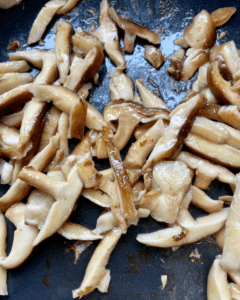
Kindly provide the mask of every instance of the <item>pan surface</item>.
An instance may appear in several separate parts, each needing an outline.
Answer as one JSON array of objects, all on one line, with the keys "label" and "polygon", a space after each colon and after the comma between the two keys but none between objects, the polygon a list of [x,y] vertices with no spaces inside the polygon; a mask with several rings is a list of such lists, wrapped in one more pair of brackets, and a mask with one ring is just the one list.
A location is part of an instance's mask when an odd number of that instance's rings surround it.
[{"label": "pan surface", "polygon": [[[96,291],[84,298],[89,300],[106,299],[125,299],[196,300],[206,300],[206,290],[207,276],[215,256],[221,252],[211,237],[194,244],[182,247],[175,252],[170,249],[163,249],[145,246],[136,241],[137,234],[154,231],[164,227],[164,224],[158,223],[149,217],[147,220],[141,219],[137,227],[130,227],[126,235],[122,237],[112,254],[107,268],[111,270],[111,280],[108,294],[102,294]],[[72,300],[72,290],[78,288],[82,280],[88,263],[97,243],[92,243],[74,265],[75,254],[72,250],[72,243],[57,234],[41,243],[34,251],[30,258],[20,267],[8,272],[8,289],[9,295],[0,299],[23,300]],[[109,2],[118,12],[151,29],[162,29],[162,38],[161,49],[165,58],[179,48],[172,41],[181,36],[184,28],[198,12],[205,8],[210,13],[218,8],[227,6],[225,0],[202,1],[179,0],[114,0]],[[164,99],[171,109],[182,99],[191,86],[191,82],[174,82],[167,72],[168,60],[159,70],[155,70],[144,58],[144,42],[138,39],[133,55],[125,55],[127,63],[126,73],[134,82],[138,78],[142,78],[145,84]],[[20,40],[23,49],[31,49],[26,43],[31,26],[40,9],[48,1],[42,0],[35,1],[25,0],[20,5],[8,10],[0,10],[0,62],[8,60],[7,45],[14,40]],[[75,30],[79,25],[87,30],[92,21],[98,27],[98,16],[100,1],[96,0],[83,0],[66,16],[60,16],[52,21],[43,38],[45,45],[36,47],[54,49],[54,40],[53,26],[57,19],[70,20]],[[102,112],[104,107],[109,100],[108,87],[108,73],[115,68],[107,57],[100,71],[99,86],[94,87],[90,94],[89,101]],[[75,210],[70,219],[92,229],[96,226],[96,220],[102,209],[81,197]],[[240,49],[240,2],[236,0],[228,0],[227,5],[237,7],[237,12],[228,23],[217,30],[218,34],[222,31],[227,32],[226,37],[219,42],[222,43],[233,39]],[[210,187],[207,192],[214,200],[220,195],[231,194],[229,186],[215,182]],[[13,236],[14,226],[8,222],[7,252],[10,252]],[[109,167],[107,160],[96,161],[98,170]],[[162,291],[161,275],[168,275],[168,285]],[[190,211],[194,217],[201,216],[203,212],[190,206]],[[197,249],[200,255],[199,259],[189,259],[189,255]],[[4,194],[8,187],[1,186],[0,195]],[[94,10],[96,14],[90,13],[87,9]]]}]

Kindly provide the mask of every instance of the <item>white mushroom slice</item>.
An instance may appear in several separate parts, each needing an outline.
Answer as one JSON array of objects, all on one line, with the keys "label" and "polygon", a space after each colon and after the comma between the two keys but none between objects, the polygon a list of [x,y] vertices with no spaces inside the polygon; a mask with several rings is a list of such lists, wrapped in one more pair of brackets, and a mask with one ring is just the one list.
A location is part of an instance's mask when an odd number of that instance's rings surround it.
[{"label": "white mushroom slice", "polygon": [[174,44],[175,44],[183,48],[188,48],[189,46],[185,38],[183,37],[179,37],[181,38],[176,38],[178,39],[174,40]]},{"label": "white mushroom slice", "polygon": [[70,38],[71,38],[73,29],[71,24],[69,22],[65,21],[62,20],[57,22],[54,28],[55,33],[57,34],[54,40],[55,42],[55,50],[58,67],[59,71],[60,79],[60,83],[64,84],[66,80],[69,73],[70,67],[70,53],[71,55]]},{"label": "white mushroom slice", "polygon": [[170,124],[166,129],[163,135],[156,144],[147,161],[143,168],[145,172],[148,168],[152,168],[157,162],[164,160],[169,159],[177,152],[188,132],[191,128],[191,123],[193,119],[201,108],[205,105],[206,101],[202,95],[198,94],[198,95],[192,98],[188,101],[178,106],[171,112],[170,117]]},{"label": "white mushroom slice", "polygon": [[222,119],[228,124],[232,126],[237,129],[240,129],[240,114],[238,109],[237,106],[230,105],[228,106],[223,106],[219,109],[218,114],[221,118]]},{"label": "white mushroom slice", "polygon": [[1,180],[1,184],[10,184],[12,180],[13,170],[13,165],[7,162],[2,159],[0,159],[0,170]]},{"label": "white mushroom slice", "polygon": [[[27,195],[29,192],[31,188],[32,187],[28,184],[19,179],[17,179],[7,192],[0,199],[0,211],[3,212],[7,209],[12,205],[23,200]],[[49,145],[47,146],[40,152],[32,158],[28,165],[32,166],[36,169],[41,171],[42,170],[51,162],[55,155],[58,148],[59,136],[54,136],[50,141]]]},{"label": "white mushroom slice", "polygon": [[[146,234],[139,234],[136,239],[141,243],[152,246],[165,248],[179,246],[192,243],[211,235],[217,232],[222,228],[226,221],[229,210],[228,208],[225,208],[220,211],[215,213],[210,214],[207,216],[198,218],[194,221],[186,209],[185,213],[190,216],[187,217],[186,214],[181,218],[181,222],[179,222],[172,227],[157,231],[152,233]],[[180,221],[180,218],[177,219]]]},{"label": "white mushroom slice", "polygon": [[150,45],[146,45],[145,47],[144,58],[149,62],[157,69],[159,69],[161,65],[165,62],[165,57],[163,55],[161,50],[156,48],[156,47]]},{"label": "white mushroom slice", "polygon": [[0,8],[3,9],[8,9],[15,6],[20,4],[22,1],[23,0],[1,0],[0,3]]},{"label": "white mushroom slice", "polygon": [[212,181],[216,179],[220,181],[220,182],[227,183],[231,186],[232,190],[236,189],[235,188],[235,175],[226,168],[223,167],[219,165],[214,164],[209,161],[184,151],[182,151],[176,158],[176,160],[180,160],[187,164],[191,169],[195,170],[196,176],[195,180],[194,185],[201,189],[205,190],[208,189],[208,188]]},{"label": "white mushroom slice", "polygon": [[220,211],[222,209],[224,202],[220,200],[213,200],[208,196],[201,190],[195,186],[193,186],[191,187],[192,193],[192,198],[191,203],[196,206],[200,208],[209,213],[212,213]]},{"label": "white mushroom slice", "polygon": [[87,101],[87,106],[88,106],[87,110],[87,114],[85,126],[89,128],[94,130],[101,131],[103,127],[103,126],[107,126],[107,123],[105,122],[103,117],[101,113],[92,105],[88,102]]},{"label": "white mushroom slice", "polygon": [[43,8],[40,11],[35,19],[29,34],[28,41],[28,45],[30,45],[34,43],[39,41],[42,37],[46,29],[46,28],[51,21],[56,12],[62,7],[66,4],[66,0],[53,0],[48,2],[47,2]]},{"label": "white mushroom slice", "polygon": [[[33,76],[29,73],[17,73],[9,78],[5,78],[0,79],[0,95],[9,91],[21,85],[22,85],[33,82]],[[5,74],[9,74],[11,73],[7,73]]]},{"label": "white mushroom slice", "polygon": [[184,143],[187,147],[198,154],[199,154],[224,166],[236,168],[240,168],[240,150],[237,149],[225,144],[224,145],[215,143],[195,134],[189,133],[187,137],[186,139],[185,137]]},{"label": "white mushroom slice", "polygon": [[221,257],[217,257],[214,261],[209,273],[208,277],[207,286],[207,299],[210,300],[214,299],[225,300],[231,300],[231,298],[229,289],[228,285],[227,274],[221,267]]},{"label": "white mushroom slice", "polygon": [[[116,228],[108,232],[100,242],[93,254],[89,263],[86,270],[84,278],[79,288],[73,291],[73,298],[82,297],[92,292],[96,287],[102,292],[107,292],[108,287],[110,280],[110,271],[105,268],[107,264],[110,256],[117,243],[121,236],[122,232],[120,228]],[[102,282],[107,276],[107,281],[105,289],[101,290]]]},{"label": "white mushroom slice", "polygon": [[[0,257],[5,258],[6,256],[5,246],[7,233],[7,228],[5,218],[3,214],[1,214],[0,217],[0,229],[1,227],[0,234]],[[5,268],[1,267],[0,268],[0,295],[3,296],[8,295],[7,286],[7,271]]]},{"label": "white mushroom slice", "polygon": [[236,177],[236,188],[234,193],[233,200],[231,203],[228,217],[226,223],[226,227],[224,237],[224,244],[222,257],[221,264],[222,268],[227,272],[231,272],[235,273],[239,270],[240,266],[239,254],[240,248],[239,250],[240,240],[239,220],[240,198],[240,173]]},{"label": "white mushroom slice", "polygon": [[96,204],[102,207],[110,208],[110,200],[109,196],[105,193],[101,192],[100,190],[96,190],[93,188],[87,188],[89,189],[84,189],[82,193],[82,196]]},{"label": "white mushroom slice", "polygon": [[194,74],[197,70],[197,69],[203,65],[208,62],[209,54],[208,52],[202,49],[196,49],[190,48],[186,53],[186,59],[184,60],[183,67],[181,71],[181,79],[184,81],[186,81],[190,79]]},{"label": "white mushroom slice", "polygon": [[158,97],[150,90],[143,84],[143,80],[140,78],[136,80],[136,82],[137,88],[139,92],[143,105],[148,108],[151,107],[166,109],[166,110],[170,111],[168,107],[164,101]]},{"label": "white mushroom slice", "polygon": [[240,131],[232,127],[225,124],[222,124],[223,127],[230,133],[230,137],[227,141],[226,143],[231,146],[237,149],[240,149]]},{"label": "white mushroom slice", "polygon": [[189,25],[184,29],[184,33],[183,35],[189,46],[196,49],[207,49],[212,47],[215,42],[216,38],[216,29],[213,21],[211,17],[207,11],[206,10],[202,10],[201,12],[194,17],[190,25]]},{"label": "white mushroom slice", "polygon": [[164,124],[162,120],[163,119],[159,119],[153,126],[139,137],[136,142],[132,143],[131,147],[129,149],[124,161],[124,165],[127,169],[130,168],[142,168],[146,161],[147,156],[148,156],[154,147],[157,142],[161,137],[163,135],[165,128]]},{"label": "white mushroom slice", "polygon": [[30,66],[28,64],[25,60],[18,60],[20,61],[1,62],[0,65],[0,74],[4,73],[17,72],[26,72],[30,70]]},{"label": "white mushroom slice", "polygon": [[231,298],[231,300],[240,300],[240,289],[239,285],[232,283],[231,284],[230,282],[229,287]]},{"label": "white mushroom slice", "polygon": [[222,228],[222,229],[215,234],[215,240],[218,246],[222,251],[223,249],[224,243],[225,227]]},{"label": "white mushroom slice", "polygon": [[90,79],[94,77],[94,76],[99,70],[104,60],[104,55],[103,51],[102,46],[96,46],[90,51],[84,59],[82,59],[76,56],[73,61],[70,68],[70,74],[67,78],[66,83],[65,81],[64,86],[72,90],[72,91],[76,91],[85,83]]},{"label": "white mushroom slice", "polygon": [[98,217],[96,227],[93,231],[94,233],[99,234],[103,234],[114,228],[118,226],[118,222],[114,216],[112,212],[113,211],[105,211]]},{"label": "white mushroom slice", "polygon": [[209,64],[209,62],[207,62],[199,68],[198,72],[198,76],[196,81],[192,84],[192,89],[197,92],[201,92],[204,89],[208,87],[207,78],[207,71]]},{"label": "white mushroom slice", "polygon": [[57,10],[56,14],[59,15],[65,14],[71,10],[76,6],[79,1],[80,0],[66,0],[65,2],[67,3],[62,7]]},{"label": "white mushroom slice", "polygon": [[106,52],[117,67],[118,70],[123,70],[126,66],[126,62],[121,50],[118,34],[118,31],[116,26],[114,22],[108,13],[110,6],[107,0],[102,0],[100,7],[99,19],[99,23],[100,27],[98,29],[94,30],[89,30],[89,33],[95,36],[104,44],[104,48]]},{"label": "white mushroom slice", "polygon": [[137,36],[143,39],[147,40],[151,43],[156,44],[160,44],[161,40],[161,38],[156,32],[152,31],[145,27],[125,18],[124,19],[119,17],[115,11],[113,7],[112,6],[109,10],[109,14],[113,19],[119,28],[120,27],[125,32],[124,41],[124,52],[127,53],[132,53],[134,49],[135,41],[135,40]]},{"label": "white mushroom slice", "polygon": [[183,200],[185,195],[189,189],[191,185],[192,180],[194,173],[189,169],[185,163],[179,162],[167,161],[169,162],[161,162],[156,164],[153,169],[153,177],[158,186],[158,190],[154,190],[149,192],[144,195],[139,205],[144,208],[149,209],[152,217],[156,220],[160,222],[165,222],[171,224],[175,222],[177,218],[180,206]]},{"label": "white mushroom slice", "polygon": [[109,82],[110,100],[112,101],[121,99],[127,101],[133,101],[134,93],[134,86],[132,80],[126,75],[121,71],[116,71],[109,74],[110,79]]},{"label": "white mushroom slice", "polygon": [[168,281],[168,279],[167,275],[161,275],[162,288],[161,288],[163,291],[166,286]]},{"label": "white mushroom slice", "polygon": [[21,265],[30,255],[34,249],[33,242],[37,235],[39,230],[35,226],[25,225],[24,220],[24,213],[26,205],[22,203],[19,203],[14,205],[6,211],[6,217],[15,225],[16,229],[14,233],[14,237],[11,251],[7,257],[0,257],[0,265],[6,269],[12,269],[17,267]]},{"label": "white mushroom slice", "polygon": [[223,126],[222,127],[222,123],[212,121],[206,118],[202,117],[196,117],[195,121],[193,123],[192,127],[190,131],[192,133],[197,134],[207,139],[219,144],[225,144],[230,137],[231,135],[227,129]]},{"label": "white mushroom slice", "polygon": [[225,8],[220,8],[211,13],[211,17],[213,21],[215,26],[218,27],[219,27],[225,24],[232,16],[236,12],[236,8],[234,7],[223,7]]}]

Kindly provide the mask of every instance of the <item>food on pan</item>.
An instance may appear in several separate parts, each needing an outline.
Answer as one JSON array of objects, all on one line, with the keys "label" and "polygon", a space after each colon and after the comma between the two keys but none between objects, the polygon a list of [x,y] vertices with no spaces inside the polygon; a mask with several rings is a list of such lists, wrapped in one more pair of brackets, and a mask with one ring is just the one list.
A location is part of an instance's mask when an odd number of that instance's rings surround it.
[{"label": "food on pan", "polygon": [[[136,79],[137,94],[132,80],[125,72],[127,64],[120,45],[118,28],[124,31],[124,52],[130,54],[134,51],[136,38],[142,38],[146,44],[144,57],[157,69],[166,61],[159,47],[162,38],[158,33],[119,15],[107,0],[103,0],[100,5],[99,26],[91,25],[87,32],[81,26],[75,29],[71,23],[65,20],[58,20],[54,26],[55,40],[55,49],[43,49],[19,50],[9,54],[10,62],[0,63],[0,169],[1,183],[10,185],[9,189],[0,199],[0,295],[7,295],[7,270],[18,267],[27,259],[38,244],[56,233],[69,240],[83,241],[85,250],[91,241],[100,240],[86,270],[82,283],[73,292],[73,298],[86,296],[96,289],[103,293],[107,293],[111,278],[110,271],[106,268],[111,254],[123,234],[127,234],[130,226],[137,226],[140,219],[150,216],[157,221],[166,223],[168,227],[152,232],[137,235],[137,241],[146,245],[176,250],[180,246],[195,242],[214,234],[216,242],[222,252],[214,261],[207,279],[207,299],[238,299],[240,293],[239,252],[240,235],[238,225],[240,175],[232,172],[232,168],[240,169],[240,62],[239,53],[233,41],[216,46],[216,28],[226,23],[237,10],[233,7],[220,8],[210,14],[203,9],[183,31],[183,36],[174,41],[180,48],[167,58],[172,64],[167,70],[175,80],[187,81],[198,71],[197,79],[182,101],[171,111],[164,101],[145,86],[141,78]],[[34,44],[40,40],[54,15],[65,14],[77,4],[78,0],[51,0],[43,7],[34,22],[29,35],[28,44]],[[87,101],[93,87],[97,86],[106,53],[115,65],[115,70],[109,74],[109,101],[105,106],[103,115]],[[96,221],[96,226],[94,230],[68,220],[81,195],[104,209]],[[214,201],[205,191],[215,179],[230,186],[234,195],[225,195]],[[5,253],[6,228],[5,217],[16,226],[10,254]],[[204,211],[205,215],[195,219],[191,216],[190,203]],[[109,160],[110,168],[99,171],[95,158]],[[28,63],[41,71],[36,77],[29,73],[30,67]],[[6,8],[21,1],[10,1],[6,7],[6,1],[0,1],[0,8]],[[164,290],[168,280],[168,275],[159,275]],[[70,139],[77,139],[76,148],[69,150]],[[27,205],[21,202],[28,196]],[[122,150],[127,150],[124,158]],[[232,283],[228,284],[228,278],[232,279]]]}]

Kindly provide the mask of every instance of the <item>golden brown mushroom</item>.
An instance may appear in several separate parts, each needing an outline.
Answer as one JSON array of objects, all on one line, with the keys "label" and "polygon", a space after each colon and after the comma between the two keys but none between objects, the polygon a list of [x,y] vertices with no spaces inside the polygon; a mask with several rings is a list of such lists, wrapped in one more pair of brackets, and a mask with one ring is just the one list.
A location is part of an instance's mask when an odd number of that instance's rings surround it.
[{"label": "golden brown mushroom", "polygon": [[134,86],[132,80],[125,74],[121,71],[115,71],[109,74],[110,79],[109,82],[110,101],[118,100],[133,101],[134,95]]},{"label": "golden brown mushroom", "polygon": [[213,21],[215,26],[218,27],[222,26],[223,25],[228,22],[228,21],[236,11],[236,8],[234,7],[223,7],[225,8],[220,8],[211,13],[211,17]]},{"label": "golden brown mushroom", "polygon": [[156,48],[156,47],[150,45],[146,45],[145,47],[144,58],[148,61],[157,69],[159,69],[161,65],[165,62],[165,59],[163,55],[161,50]]},{"label": "golden brown mushroom", "polygon": [[26,72],[30,70],[30,67],[26,61],[22,60],[18,61],[2,62],[0,64],[0,74],[4,73],[15,72]]},{"label": "golden brown mushroom", "polygon": [[239,130],[240,128],[240,114],[238,109],[237,106],[230,105],[228,106],[223,106],[218,110],[218,114],[223,121],[230,125]]},{"label": "golden brown mushroom", "polygon": [[8,74],[15,74],[8,78],[1,78],[0,81],[0,95],[20,86],[26,84],[33,82],[33,78],[31,74],[29,73],[5,73]]},{"label": "golden brown mushroom", "polygon": [[223,121],[218,114],[218,112],[221,107],[220,105],[212,103],[207,103],[199,112],[198,116],[204,117],[206,118],[220,122],[224,122]]},{"label": "golden brown mushroom", "polygon": [[20,4],[22,1],[23,0],[1,0],[0,3],[0,8],[3,9],[8,9],[15,6]]},{"label": "golden brown mushroom", "polygon": [[65,3],[66,1],[65,5],[57,10],[56,14],[59,15],[65,14],[74,8],[79,1],[80,0],[66,0]]},{"label": "golden brown mushroom", "polygon": [[181,72],[183,67],[183,63],[185,55],[185,50],[181,49],[178,49],[178,50],[167,58],[169,60],[171,60],[171,66],[167,68],[168,72],[177,80],[181,80]]}]

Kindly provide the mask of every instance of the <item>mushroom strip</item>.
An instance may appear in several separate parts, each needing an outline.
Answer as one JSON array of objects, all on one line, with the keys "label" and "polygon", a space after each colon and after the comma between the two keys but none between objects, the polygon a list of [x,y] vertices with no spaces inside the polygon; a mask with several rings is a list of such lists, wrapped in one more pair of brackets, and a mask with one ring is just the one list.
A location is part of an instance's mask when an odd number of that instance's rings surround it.
[{"label": "mushroom strip", "polygon": [[99,23],[100,27],[98,29],[90,30],[89,33],[95,36],[104,44],[104,48],[106,52],[117,67],[118,70],[123,70],[126,66],[126,62],[121,50],[118,34],[117,28],[114,22],[109,15],[109,10],[110,6],[107,0],[102,0],[100,7],[99,19]]},{"label": "mushroom strip", "polygon": [[223,121],[235,128],[239,130],[240,130],[240,113],[237,106],[234,106],[230,105],[228,106],[223,106],[218,110],[218,114]]},{"label": "mushroom strip", "polygon": [[170,117],[170,123],[163,135],[159,140],[155,146],[142,170],[145,171],[149,168],[151,168],[158,162],[163,160],[172,158],[182,145],[184,139],[191,128],[191,124],[193,119],[201,108],[205,105],[206,101],[204,97],[200,94],[192,98],[188,101],[178,106],[171,112]]},{"label": "mushroom strip", "polygon": [[[7,228],[5,218],[3,214],[1,214],[0,217],[0,256],[3,260],[6,256],[5,247],[7,232]],[[7,286],[7,272],[5,268],[1,267],[0,268],[0,294],[1,296],[8,295]]]},{"label": "mushroom strip", "polygon": [[0,257],[0,265],[6,269],[12,269],[17,267],[21,265],[30,255],[34,249],[33,242],[37,235],[39,230],[33,226],[25,225],[24,220],[24,213],[26,205],[22,203],[19,203],[14,205],[6,211],[6,217],[15,225],[16,229],[14,233],[14,238],[10,254],[6,257]]},{"label": "mushroom strip", "polygon": [[132,53],[134,49],[135,41],[135,40],[137,36],[143,39],[147,40],[151,43],[156,44],[160,44],[161,40],[161,37],[156,33],[143,26],[136,23],[130,20],[121,18],[117,15],[113,7],[112,6],[109,10],[109,14],[113,19],[116,22],[117,26],[121,28],[125,32],[124,41],[124,52],[127,53]]},{"label": "mushroom strip", "polygon": [[30,66],[28,64],[25,60],[19,60],[21,61],[16,61],[4,62],[0,63],[0,74],[4,73],[17,72],[26,72],[30,70]]},{"label": "mushroom strip", "polygon": [[198,116],[203,117],[220,122],[224,122],[223,121],[218,114],[218,112],[221,107],[220,105],[211,103],[206,103],[206,104],[199,112]]},{"label": "mushroom strip", "polygon": [[33,78],[31,74],[27,73],[5,73],[8,74],[13,74],[11,77],[7,78],[1,78],[0,76],[0,95],[9,91],[21,85],[27,84],[33,82]]},{"label": "mushroom strip", "polygon": [[78,198],[81,193],[83,185],[78,175],[77,167],[76,166],[72,168],[67,178],[67,181],[65,182],[52,178],[36,170],[30,166],[22,169],[18,177],[23,180],[27,183],[36,187],[48,193],[53,196],[57,201],[52,205],[49,213],[45,223],[35,240],[34,239],[33,245],[35,246],[41,242],[55,233],[63,224],[67,220],[71,213]]},{"label": "mushroom strip", "polygon": [[236,11],[236,8],[234,7],[227,7],[223,8],[220,8],[211,13],[211,17],[216,27],[219,27],[223,25],[228,22],[228,21]]},{"label": "mushroom strip", "polygon": [[73,291],[73,298],[82,297],[92,292],[96,287],[101,292],[107,292],[111,277],[110,274],[110,270],[105,269],[111,254],[122,234],[121,228],[115,228],[110,231],[106,234],[101,242],[100,242],[91,258],[86,270],[84,278],[79,288]]},{"label": "mushroom strip", "polygon": [[62,7],[66,4],[66,0],[53,0],[48,2],[47,2],[43,8],[42,8],[34,22],[31,29],[28,40],[28,45],[30,45],[34,43],[39,41],[42,37],[45,31],[47,26],[51,21],[56,12]]}]

